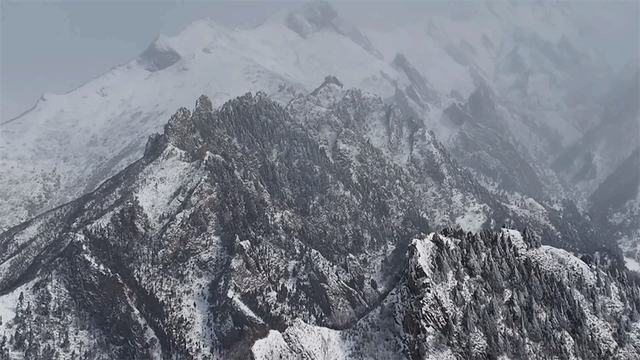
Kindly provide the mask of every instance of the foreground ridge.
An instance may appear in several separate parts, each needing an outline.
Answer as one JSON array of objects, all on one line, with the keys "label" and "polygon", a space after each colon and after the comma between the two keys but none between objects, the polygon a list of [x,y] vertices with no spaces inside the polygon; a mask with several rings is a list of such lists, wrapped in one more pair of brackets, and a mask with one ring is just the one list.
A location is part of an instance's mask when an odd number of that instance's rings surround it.
[{"label": "foreground ridge", "polygon": [[[514,209],[476,183],[471,175],[459,167],[431,132],[394,105],[387,105],[379,98],[353,89],[345,90],[335,81],[328,81],[313,94],[293,99],[285,108],[263,92],[243,95],[215,108],[208,97],[200,96],[193,111],[182,108],[171,117],[161,134],[150,136],[144,157],[103,183],[93,192],[0,234],[0,338],[0,354],[6,358],[150,358],[183,359],[303,357],[364,358],[386,354],[385,358],[427,358],[434,356],[461,358],[489,358],[497,353],[515,357],[629,358],[638,351],[638,283],[620,264],[619,255],[600,246],[600,231],[577,214],[539,209],[535,213]],[[558,245],[585,255],[580,260],[570,253],[541,243]],[[509,222],[525,230],[496,229],[494,225]],[[569,218],[584,226],[562,226]]]}]

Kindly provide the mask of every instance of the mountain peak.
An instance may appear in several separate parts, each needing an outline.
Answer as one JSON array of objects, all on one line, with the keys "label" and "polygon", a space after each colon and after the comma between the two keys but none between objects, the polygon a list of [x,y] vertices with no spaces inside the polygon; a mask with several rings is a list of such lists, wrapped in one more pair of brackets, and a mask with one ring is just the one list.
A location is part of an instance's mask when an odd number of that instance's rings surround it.
[{"label": "mountain peak", "polygon": [[[601,248],[603,237],[580,218],[576,208],[557,214],[540,209],[534,214],[513,209],[478,184],[420,123],[402,115],[402,109],[356,90],[341,91],[342,83],[332,75],[325,77],[319,97],[297,97],[285,109],[263,92],[246,93],[217,108],[205,94],[197,99],[193,113],[181,106],[165,126],[165,135],[151,135],[143,159],[132,164],[89,194],[0,235],[0,310],[13,309],[0,325],[0,337],[11,336],[11,343],[0,342],[0,357],[8,353],[23,358],[43,358],[46,349],[69,353],[81,347],[83,356],[97,359],[188,358],[247,358],[258,348],[274,350],[255,359],[278,358],[278,348],[269,343],[276,336],[294,359],[307,347],[309,356],[322,353],[332,358],[350,358],[372,354],[381,358],[417,358],[420,352],[443,348],[456,358],[485,358],[494,353],[519,358],[527,355],[524,343],[547,358],[557,354],[585,358],[611,350],[612,357],[628,358],[634,354],[638,330],[621,327],[637,317],[637,285],[627,283],[625,275],[585,264],[569,253],[539,242],[572,241],[577,251],[593,253],[592,240]],[[469,101],[477,113],[493,115],[490,88],[480,86]],[[300,338],[315,340],[318,329],[341,342],[355,344],[341,356],[334,341],[310,348]],[[506,222],[510,219],[517,229],[529,224],[532,230],[485,230],[473,235],[462,230]],[[455,222],[461,229],[432,233],[431,227]],[[411,73],[410,64],[400,54],[396,60]],[[322,98],[333,93],[347,93],[339,99]],[[521,314],[542,314],[532,318]]]},{"label": "mountain peak", "polygon": [[137,60],[138,64],[148,71],[153,72],[159,71],[173,65],[182,59],[181,55],[169,45],[169,41],[167,37],[163,35],[160,35],[151,43],[147,49],[140,54]]},{"label": "mountain peak", "polygon": [[[191,112],[187,109],[183,107],[178,109],[176,113],[172,116],[165,126],[164,131],[165,137],[167,138],[168,142],[181,149],[186,150],[191,148],[195,148],[196,142],[196,130],[192,120],[191,119]],[[198,103],[197,103],[194,115],[200,107]],[[156,139],[152,138],[149,143],[154,143]],[[200,102],[202,97],[197,101]]]},{"label": "mountain peak", "polygon": [[208,96],[204,95],[201,95],[196,102],[196,108],[194,112],[210,112],[213,110],[213,106],[211,101]]},{"label": "mountain peak", "polygon": [[323,28],[330,25],[333,20],[338,17],[338,13],[326,0],[313,0],[305,3],[304,14],[308,21],[319,28]]},{"label": "mountain peak", "polygon": [[192,22],[187,26],[185,30],[194,29],[198,29],[207,28],[212,29],[221,28],[223,27],[217,24],[217,23],[208,16],[206,16]]},{"label": "mountain peak", "polygon": [[342,89],[343,85],[335,76],[328,75],[330,76],[326,76],[324,82],[309,95],[314,96],[316,96],[320,91],[322,89],[326,87],[331,84],[338,86]]},{"label": "mountain peak", "polygon": [[306,3],[301,12],[291,11],[284,21],[286,26],[301,37],[305,39],[312,34],[325,29],[331,30],[341,35],[348,37],[378,59],[383,60],[383,56],[371,43],[368,38],[364,35],[353,25],[338,17],[338,13],[327,1],[321,0],[315,0]]}]

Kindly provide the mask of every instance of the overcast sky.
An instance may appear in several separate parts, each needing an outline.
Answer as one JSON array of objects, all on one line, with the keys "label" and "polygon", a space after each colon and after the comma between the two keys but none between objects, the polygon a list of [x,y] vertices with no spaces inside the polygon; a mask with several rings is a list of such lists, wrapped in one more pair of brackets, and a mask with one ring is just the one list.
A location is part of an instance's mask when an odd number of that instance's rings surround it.
[{"label": "overcast sky", "polygon": [[[30,108],[43,93],[64,93],[102,74],[114,66],[128,62],[145,49],[158,34],[175,35],[192,21],[208,16],[216,22],[229,26],[249,26],[285,7],[299,7],[299,2],[287,1],[235,2],[209,1],[102,1],[88,0],[67,2],[55,1],[14,1],[1,0],[0,6],[0,119],[9,119]],[[619,66],[638,54],[639,43],[637,6],[629,6],[631,2],[610,2],[603,8],[604,2],[572,2],[585,8],[585,13],[591,18],[596,28],[603,29],[597,36],[598,46],[607,50],[614,65]],[[342,17],[361,27],[387,29],[424,18],[426,14],[446,11],[451,6],[441,2],[411,2],[389,1],[384,2],[334,1],[333,5]]]}]

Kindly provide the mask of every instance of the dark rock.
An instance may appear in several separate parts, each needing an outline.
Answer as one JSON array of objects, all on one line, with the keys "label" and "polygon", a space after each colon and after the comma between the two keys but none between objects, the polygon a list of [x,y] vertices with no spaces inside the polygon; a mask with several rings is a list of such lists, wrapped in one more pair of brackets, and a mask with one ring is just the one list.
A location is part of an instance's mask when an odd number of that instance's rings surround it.
[{"label": "dark rock", "polygon": [[157,38],[138,58],[137,62],[146,70],[152,72],[160,71],[173,65],[180,61],[182,57],[177,51],[164,45],[159,44],[159,38]]},{"label": "dark rock", "polygon": [[444,112],[455,125],[460,126],[464,124],[465,122],[473,120],[468,111],[466,104],[454,103],[448,107]]},{"label": "dark rock", "polygon": [[422,75],[414,68],[403,54],[398,53],[394,59],[393,64],[399,67],[407,76],[414,87],[413,91],[417,92],[422,97],[422,101],[417,103],[427,102],[438,103],[438,98],[436,92]]},{"label": "dark rock", "polygon": [[317,96],[317,95],[320,91],[322,89],[328,85],[333,84],[338,86],[342,89],[343,85],[335,76],[328,75],[330,76],[326,76],[324,82],[309,95],[313,96]]}]

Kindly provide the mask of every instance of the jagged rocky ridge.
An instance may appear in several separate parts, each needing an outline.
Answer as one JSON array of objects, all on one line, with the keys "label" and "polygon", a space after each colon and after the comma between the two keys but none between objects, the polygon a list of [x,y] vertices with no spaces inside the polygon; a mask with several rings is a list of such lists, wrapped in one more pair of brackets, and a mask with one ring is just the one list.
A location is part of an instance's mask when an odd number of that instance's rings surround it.
[{"label": "jagged rocky ridge", "polygon": [[253,348],[257,359],[287,359],[308,358],[359,359],[379,358],[394,359],[573,359],[638,359],[639,345],[638,307],[639,303],[638,278],[634,275],[603,271],[598,264],[601,259],[588,257],[581,260],[562,250],[540,244],[538,238],[526,230],[522,233],[516,230],[483,231],[475,235],[458,230],[445,229],[424,238],[414,240],[409,247],[406,269],[400,281],[379,306],[348,329],[332,332],[297,322],[282,333],[272,330],[266,338],[257,341]]},{"label": "jagged rocky ridge", "polygon": [[[247,91],[264,91],[284,105],[301,93],[309,93],[326,73],[336,74],[347,87],[363,88],[401,106],[404,116],[422,119],[460,164],[473,171],[474,178],[493,191],[503,191],[560,208],[562,198],[574,198],[571,186],[561,186],[546,162],[574,139],[591,119],[583,115],[597,112],[588,90],[592,84],[601,84],[601,69],[575,32],[568,6],[542,3],[520,4],[464,4],[468,15],[429,19],[424,25],[412,25],[383,35],[353,27],[338,17],[335,10],[325,1],[314,1],[293,12],[283,11],[265,20],[260,26],[246,30],[228,30],[208,20],[196,21],[175,37],[159,36],[141,56],[64,95],[45,94],[32,110],[12,122],[1,125],[0,164],[4,176],[0,178],[0,229],[4,230],[95,189],[97,185],[140,157],[148,135],[161,130],[168,116],[206,91],[216,106]],[[468,121],[456,124],[446,109],[469,109]]]},{"label": "jagged rocky ridge", "polygon": [[[247,358],[255,341],[275,331],[287,334],[305,324],[320,329],[357,329],[364,320],[373,326],[381,304],[392,302],[409,314],[415,303],[402,290],[407,281],[406,251],[414,238],[423,238],[435,228],[457,223],[468,227],[470,218],[487,228],[506,222],[536,230],[543,242],[566,248],[600,258],[599,273],[624,291],[626,299],[637,299],[637,288],[628,279],[614,246],[602,248],[605,235],[576,212],[560,212],[540,206],[513,208],[482,187],[452,159],[430,132],[395,105],[386,105],[381,99],[357,90],[344,90],[330,77],[314,94],[292,100],[285,109],[263,93],[236,98],[215,110],[207,97],[200,97],[193,112],[181,108],[165,126],[164,134],[150,137],[144,157],[98,187],[95,191],[0,234],[0,292],[3,302],[20,304],[2,311],[18,317],[6,319],[0,329],[7,338],[2,350],[28,357],[64,357],[74,353],[81,358]],[[394,334],[389,352],[399,346],[404,357],[419,357],[427,328],[423,320],[427,313],[416,312],[401,337]],[[624,302],[618,315],[632,318],[633,300]],[[465,355],[459,344],[428,340],[449,347],[452,354]],[[605,319],[613,330],[621,318]],[[586,353],[599,354],[600,349],[587,346]],[[621,333],[633,336],[635,330],[624,328]],[[464,262],[449,262],[456,269]]]},{"label": "jagged rocky ridge", "polygon": [[[406,116],[424,120],[426,126],[432,128],[445,147],[460,164],[470,171],[479,182],[489,189],[532,198],[541,203],[556,204],[567,198],[574,198],[571,187],[567,182],[561,181],[541,160],[536,158],[518,135],[519,127],[532,126],[529,121],[508,119],[503,115],[512,116],[514,114],[505,113],[505,109],[499,110],[500,100],[485,80],[479,77],[474,77],[475,90],[466,98],[456,91],[452,91],[445,102],[430,84],[407,59],[403,54],[398,53],[393,62],[407,77],[412,85],[404,86],[394,83],[396,88],[394,96],[386,101],[396,103]],[[433,114],[429,104],[446,107],[437,115]]]},{"label": "jagged rocky ridge", "polygon": [[[540,200],[547,198],[541,178],[543,174],[528,155],[517,148],[510,137],[507,125],[497,112],[489,89],[486,85],[482,85],[463,103],[453,103],[444,112],[456,127],[456,136],[452,138],[451,152],[464,166],[470,168],[479,176],[502,190],[524,194]],[[552,188],[550,184],[546,189]]]},{"label": "jagged rocky ridge", "polygon": [[[459,163],[435,137],[409,108],[408,112],[400,103],[385,104],[380,98],[355,89],[343,90],[339,81],[328,79],[309,96],[292,100],[286,108],[300,124],[327,150],[327,155],[333,159],[334,149],[342,150],[337,153],[352,157],[358,153],[357,148],[371,144],[393,163],[402,166],[411,176],[411,186],[418,189],[420,207],[434,226],[460,225],[466,230],[479,230],[482,225],[489,227],[512,220],[519,226],[535,227],[538,232],[545,234],[546,241],[553,245],[579,251],[593,252],[608,246],[615,253],[615,245],[606,242],[607,237],[598,227],[583,216],[572,202],[565,200],[561,208],[542,205],[530,198],[515,200],[492,193],[475,180],[474,175]],[[518,164],[513,164],[513,181],[522,176]],[[506,164],[500,173],[507,174],[511,168]],[[468,163],[471,169],[480,169],[482,165]],[[489,99],[485,106],[492,106]],[[482,156],[487,159],[489,155]]]}]

